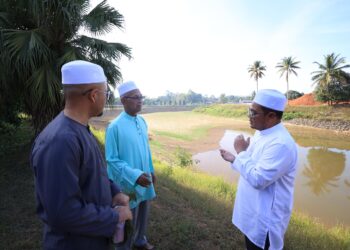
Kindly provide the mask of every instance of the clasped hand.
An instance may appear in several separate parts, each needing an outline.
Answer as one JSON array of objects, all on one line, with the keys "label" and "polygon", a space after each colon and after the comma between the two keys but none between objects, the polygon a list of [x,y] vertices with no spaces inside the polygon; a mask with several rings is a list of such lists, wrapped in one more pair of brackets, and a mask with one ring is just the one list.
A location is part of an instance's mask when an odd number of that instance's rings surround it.
[{"label": "clasped hand", "polygon": [[125,194],[120,192],[113,197],[112,203],[114,207],[114,209],[118,212],[119,218],[118,222],[123,222],[127,220],[132,220],[132,213],[129,206],[129,196],[125,195]]},{"label": "clasped hand", "polygon": [[[245,151],[248,147],[250,143],[250,137],[249,137],[245,140],[243,135],[238,135],[235,139],[233,144],[234,148],[238,154],[243,151]],[[220,153],[222,158],[227,161],[233,163],[235,159],[235,156],[231,153],[223,149],[220,149]]]},{"label": "clasped hand", "polygon": [[154,174],[152,173],[151,172],[151,176],[145,173],[141,174],[143,175],[140,175],[136,182],[139,185],[143,187],[147,187],[153,182],[154,185],[156,181],[156,178]]}]

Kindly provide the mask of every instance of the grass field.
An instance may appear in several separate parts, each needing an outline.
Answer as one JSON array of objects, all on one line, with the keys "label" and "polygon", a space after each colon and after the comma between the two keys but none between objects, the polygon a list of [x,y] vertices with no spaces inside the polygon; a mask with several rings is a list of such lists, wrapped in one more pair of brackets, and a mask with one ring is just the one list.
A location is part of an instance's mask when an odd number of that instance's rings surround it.
[{"label": "grass field", "polygon": [[[232,206],[235,192],[235,186],[225,183],[222,179],[197,172],[190,168],[184,168],[172,166],[167,162],[161,162],[155,159],[155,167],[158,178],[157,191],[157,198],[152,204],[149,232],[149,239],[161,249],[244,249],[244,242],[241,233],[231,225]],[[1,156],[0,165],[0,192],[1,196],[0,211],[0,249],[40,249],[42,224],[35,213],[35,204],[33,178],[32,172],[28,165],[28,158],[32,133],[27,123],[18,129],[17,133],[8,138],[1,137],[0,142],[6,154]],[[327,229],[308,217],[301,215],[294,214],[286,235],[286,249],[350,249],[350,230],[339,227]],[[169,155],[173,153],[168,150],[166,145],[153,139],[152,148],[155,152],[158,148],[166,151]],[[191,128],[184,124],[182,129],[179,124],[178,129],[184,133],[190,135]],[[104,131],[94,131],[102,144],[104,137]],[[187,141],[170,136],[169,140]],[[198,128],[202,126],[203,122],[196,121]],[[228,121],[219,121],[219,125]],[[159,126],[155,130],[162,130]],[[209,119],[206,123],[213,122]]]}]

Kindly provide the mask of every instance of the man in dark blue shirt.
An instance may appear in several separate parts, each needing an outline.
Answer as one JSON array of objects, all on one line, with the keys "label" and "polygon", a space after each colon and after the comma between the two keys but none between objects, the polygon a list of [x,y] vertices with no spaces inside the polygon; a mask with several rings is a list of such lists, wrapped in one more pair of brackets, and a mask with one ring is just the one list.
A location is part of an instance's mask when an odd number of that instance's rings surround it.
[{"label": "man in dark blue shirt", "polygon": [[[88,122],[89,118],[101,115],[106,101],[107,90],[106,79],[102,68],[95,64],[83,61],[74,61],[63,65],[62,70],[62,80],[66,103],[64,109],[39,135],[34,142],[31,155],[31,163],[35,176],[35,189],[37,201],[37,212],[44,224],[44,232],[43,249],[109,249],[111,238],[115,233],[118,223],[133,218],[128,204],[129,198],[112,182],[108,178],[106,171],[106,165],[95,138],[89,129]],[[116,204],[119,207],[113,208]]]}]

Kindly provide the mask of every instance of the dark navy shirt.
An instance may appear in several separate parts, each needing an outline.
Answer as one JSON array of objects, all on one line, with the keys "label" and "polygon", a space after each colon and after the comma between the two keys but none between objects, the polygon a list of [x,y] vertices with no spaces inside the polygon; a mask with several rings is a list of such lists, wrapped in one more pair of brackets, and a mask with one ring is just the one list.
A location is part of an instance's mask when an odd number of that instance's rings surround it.
[{"label": "dark navy shirt", "polygon": [[87,127],[67,117],[61,112],[39,135],[33,144],[31,156],[31,163],[35,176],[35,189],[37,201],[37,213],[44,223],[44,238],[43,243],[44,249],[107,249],[109,245],[109,239],[114,233],[118,219],[118,215],[112,208],[112,197],[121,190],[107,178],[106,165],[94,136]]}]

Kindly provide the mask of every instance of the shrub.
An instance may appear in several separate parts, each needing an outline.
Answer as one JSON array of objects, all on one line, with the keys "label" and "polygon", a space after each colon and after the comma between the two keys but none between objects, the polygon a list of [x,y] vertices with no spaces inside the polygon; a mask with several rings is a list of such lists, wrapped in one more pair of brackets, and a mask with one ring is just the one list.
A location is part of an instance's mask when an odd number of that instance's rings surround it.
[{"label": "shrub", "polygon": [[175,151],[175,164],[181,167],[187,167],[192,166],[192,155],[184,149],[180,147],[176,147],[178,148]]}]

